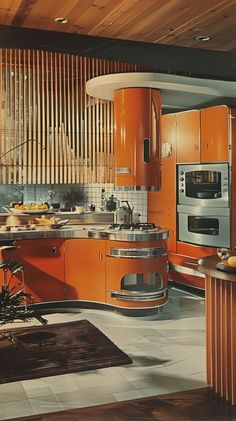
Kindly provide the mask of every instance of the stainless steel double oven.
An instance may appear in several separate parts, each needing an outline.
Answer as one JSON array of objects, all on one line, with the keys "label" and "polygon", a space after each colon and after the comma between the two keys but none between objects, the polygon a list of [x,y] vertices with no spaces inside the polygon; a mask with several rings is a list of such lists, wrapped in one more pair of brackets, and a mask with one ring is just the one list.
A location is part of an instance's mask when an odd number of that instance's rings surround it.
[{"label": "stainless steel double oven", "polygon": [[217,163],[215,164],[193,164],[179,165],[177,168],[178,192],[178,204],[177,208],[178,216],[178,239],[181,241],[199,245],[230,248],[230,175],[228,163]]}]

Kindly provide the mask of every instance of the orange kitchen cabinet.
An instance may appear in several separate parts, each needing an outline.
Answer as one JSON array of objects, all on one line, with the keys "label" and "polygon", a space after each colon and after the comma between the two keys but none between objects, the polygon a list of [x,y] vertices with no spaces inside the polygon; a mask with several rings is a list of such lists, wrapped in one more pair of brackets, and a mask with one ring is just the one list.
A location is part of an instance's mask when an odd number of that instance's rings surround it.
[{"label": "orange kitchen cabinet", "polygon": [[[149,212],[148,215],[148,221],[152,223],[155,223],[156,226],[160,226],[163,228],[167,228],[169,231],[169,237],[167,241],[168,247],[168,251],[170,251],[175,252],[176,248],[176,212],[174,204],[173,206],[173,201],[170,200],[169,202],[165,202],[163,208],[163,210],[159,210],[158,212]],[[157,200],[158,202],[158,197]]]},{"label": "orange kitchen cabinet", "polygon": [[177,113],[176,114],[176,163],[192,163],[200,161],[200,110],[189,110]]},{"label": "orange kitchen cabinet", "polygon": [[[164,305],[168,300],[168,296],[167,292],[168,286],[167,257],[165,240],[161,240],[157,241],[135,242],[106,241],[106,303],[117,307],[136,308],[153,308]],[[156,273],[160,275],[162,279],[162,284],[160,287],[160,298],[156,298],[153,300],[134,300],[127,298],[128,289],[123,285],[123,281],[127,275],[143,274],[144,278],[144,284],[150,273]],[[111,250],[114,248],[119,250],[126,249],[132,249],[157,248],[155,247],[163,249],[163,255],[156,257],[145,258],[119,257],[111,256]],[[142,292],[145,292],[142,284]],[[137,291],[135,288],[130,291]],[[122,300],[122,294],[124,298]]]},{"label": "orange kitchen cabinet", "polygon": [[67,239],[65,245],[65,281],[66,287],[65,300],[83,300],[100,302],[105,303],[105,240],[94,239],[88,238],[90,239]]},{"label": "orange kitchen cabinet", "polygon": [[[0,289],[3,283],[4,283],[8,285],[8,283],[10,288],[13,288],[12,293],[22,289],[23,285],[23,271],[17,272],[11,279],[11,275],[10,271],[5,271],[2,269],[0,269]],[[17,247],[13,246],[11,247],[13,248],[0,248],[0,261],[13,261],[17,262],[16,261],[14,253]]]},{"label": "orange kitchen cabinet", "polygon": [[166,114],[161,117],[161,137],[162,159],[161,174],[162,182],[160,191],[152,192],[148,192],[148,221],[169,229],[168,250],[175,252],[176,248],[176,114]]},{"label": "orange kitchen cabinet", "polygon": [[205,276],[197,270],[198,266],[197,262],[198,259],[191,257],[183,255],[171,253],[169,257],[169,279],[174,282],[184,285],[200,289],[205,289]]},{"label": "orange kitchen cabinet", "polygon": [[206,162],[216,162],[229,161],[229,155],[230,133],[231,133],[230,126],[230,109],[225,105],[221,105],[219,106],[211,107],[201,110],[201,153],[200,159],[202,163]]},{"label": "orange kitchen cabinet", "polygon": [[194,245],[177,241],[177,253],[169,253],[169,278],[174,282],[182,284],[201,289],[205,289],[205,276],[198,271],[198,260],[202,257],[215,254],[216,252],[215,248]]},{"label": "orange kitchen cabinet", "polygon": [[160,156],[159,143],[161,104],[161,94],[157,89],[143,88],[125,88],[116,90],[114,94],[114,145],[115,185],[125,187],[132,190],[141,187],[147,190],[151,187],[158,189],[160,185]]},{"label": "orange kitchen cabinet", "polygon": [[[10,258],[22,264],[24,269],[24,279],[25,291],[33,295],[35,303],[36,302],[57,301],[64,300],[64,239],[36,239],[32,240],[24,240],[16,241],[17,248],[4,253],[4,259]],[[18,278],[21,282],[21,275],[19,272]]]}]

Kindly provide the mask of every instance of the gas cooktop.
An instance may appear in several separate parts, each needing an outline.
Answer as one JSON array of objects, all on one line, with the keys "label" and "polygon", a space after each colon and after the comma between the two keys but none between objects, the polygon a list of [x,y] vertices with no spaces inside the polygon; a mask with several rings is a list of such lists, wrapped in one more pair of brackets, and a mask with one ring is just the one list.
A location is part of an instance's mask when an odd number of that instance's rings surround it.
[{"label": "gas cooktop", "polygon": [[110,225],[108,229],[111,230],[122,231],[120,230],[139,231],[145,231],[156,230],[154,231],[160,230],[160,227],[155,225],[154,223],[114,223]]}]

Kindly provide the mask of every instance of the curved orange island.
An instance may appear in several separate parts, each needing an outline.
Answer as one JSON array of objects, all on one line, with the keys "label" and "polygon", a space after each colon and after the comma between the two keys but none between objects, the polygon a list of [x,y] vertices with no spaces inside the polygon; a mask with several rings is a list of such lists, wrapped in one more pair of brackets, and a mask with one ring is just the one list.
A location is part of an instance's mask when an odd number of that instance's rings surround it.
[{"label": "curved orange island", "polygon": [[[123,314],[132,316],[158,313],[162,306],[168,302],[167,248],[166,243],[168,236],[168,229],[156,229],[138,232],[126,230],[122,231],[111,230],[108,226],[84,225],[68,225],[59,229],[53,229],[45,228],[40,230],[12,229],[8,232],[0,232],[0,241],[11,241],[15,243],[10,247],[4,247],[0,248],[2,260],[13,259],[23,265],[24,287],[26,292],[32,294],[35,302],[41,309],[56,308],[66,308],[70,310],[74,308],[96,308],[112,310]],[[15,285],[20,282],[23,274],[19,273]]]},{"label": "curved orange island", "polygon": [[234,405],[236,404],[236,273],[228,273],[217,269],[216,266],[220,261],[219,257],[215,256],[209,256],[199,260],[199,265],[198,270],[205,274],[206,280],[206,339],[207,361],[207,383],[210,384],[215,393],[225,400]]}]

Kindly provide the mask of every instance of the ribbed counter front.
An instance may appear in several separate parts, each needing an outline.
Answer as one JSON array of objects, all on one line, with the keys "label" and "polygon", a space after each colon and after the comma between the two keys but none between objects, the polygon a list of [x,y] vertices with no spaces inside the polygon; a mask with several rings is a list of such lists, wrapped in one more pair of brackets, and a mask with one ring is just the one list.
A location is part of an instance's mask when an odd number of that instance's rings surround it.
[{"label": "ribbed counter front", "polygon": [[236,404],[236,272],[231,274],[218,270],[216,266],[220,259],[215,256],[209,256],[199,260],[199,271],[205,274],[206,280],[206,345],[207,367],[207,382],[218,396],[234,405]]}]

